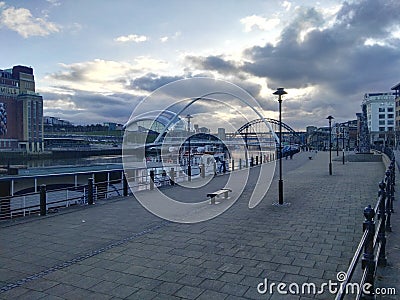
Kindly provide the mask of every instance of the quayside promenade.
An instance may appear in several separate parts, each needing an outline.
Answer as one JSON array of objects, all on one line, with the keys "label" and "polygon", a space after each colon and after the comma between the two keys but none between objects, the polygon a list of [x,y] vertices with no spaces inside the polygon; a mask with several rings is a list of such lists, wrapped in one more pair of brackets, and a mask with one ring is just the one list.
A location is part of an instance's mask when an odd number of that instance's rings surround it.
[{"label": "quayside promenade", "polygon": [[[328,291],[320,295],[302,295],[258,294],[257,285],[266,279],[270,282],[298,283],[311,282],[319,285],[330,280],[336,281],[337,272],[346,271],[362,235],[363,209],[368,204],[375,205],[379,182],[383,177],[385,168],[382,162],[333,162],[333,176],[328,175],[329,154],[324,152],[312,153],[314,159],[308,160],[309,153],[303,152],[292,159],[284,160],[284,200],[291,205],[280,207],[272,205],[277,199],[277,180],[273,181],[270,189],[262,202],[255,209],[248,209],[248,200],[255,183],[257,168],[253,168],[250,175],[250,182],[236,203],[227,211],[215,219],[195,224],[181,224],[164,221],[147,212],[133,197],[117,198],[113,200],[101,201],[90,207],[68,209],[43,217],[36,216],[0,223],[0,299],[247,299],[335,299]],[[389,284],[400,292],[399,281],[399,271],[391,260],[395,258],[400,259],[398,251],[390,246],[391,240],[398,240],[399,222],[395,213],[392,222],[393,231],[388,238],[388,262],[391,267],[380,275],[381,286],[386,286],[385,277],[391,276]],[[178,187],[167,187],[168,191],[178,195],[183,191]],[[399,211],[399,201],[395,201],[395,211]],[[381,299],[397,299],[393,296]]]}]

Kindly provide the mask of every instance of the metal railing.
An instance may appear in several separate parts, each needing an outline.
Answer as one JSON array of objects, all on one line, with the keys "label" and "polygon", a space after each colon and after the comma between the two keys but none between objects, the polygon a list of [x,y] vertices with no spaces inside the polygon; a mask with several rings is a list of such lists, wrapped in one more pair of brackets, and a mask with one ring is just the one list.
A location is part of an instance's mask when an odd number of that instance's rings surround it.
[{"label": "metal railing", "polygon": [[[70,173],[38,176],[24,176],[19,179],[24,180],[33,181],[34,187],[32,192],[22,194],[14,193],[14,186],[17,185],[18,178],[9,179],[12,181],[10,191],[8,196],[0,197],[0,220],[9,219],[37,214],[44,215],[50,212],[55,212],[62,208],[66,208],[71,206],[90,205],[98,200],[107,199],[117,196],[127,196],[129,190],[135,191],[149,190],[189,180],[186,170],[179,165],[169,165],[168,167],[156,166],[148,168],[141,168],[128,170],[116,169],[99,171]],[[275,156],[260,158],[256,156],[247,160],[241,159],[238,161],[230,160],[230,163],[226,170],[227,172],[255,166],[272,161]],[[206,170],[204,165],[193,167],[192,172],[192,178],[201,177],[223,173],[223,168],[219,168],[215,162],[211,169]],[[62,188],[52,188],[52,177],[62,177],[63,175],[67,178],[73,176],[75,181]],[[78,184],[78,176],[82,176],[86,175],[84,184]],[[96,181],[97,177],[108,179],[101,181]],[[121,174],[117,179],[114,174]],[[129,182],[129,189],[127,182]],[[82,177],[80,181],[82,183]]]},{"label": "metal railing", "polygon": [[355,299],[374,299],[375,283],[377,267],[381,266],[383,267],[387,265],[386,250],[386,232],[391,232],[391,215],[393,212],[393,205],[395,189],[395,159],[393,155],[390,164],[385,173],[385,177],[379,184],[378,201],[373,209],[369,204],[364,210],[365,220],[363,224],[363,228],[364,232],[360,242],[348,268],[346,278],[342,283],[339,291],[336,296],[336,300],[344,299],[348,292],[348,287],[352,286],[351,280],[358,264],[359,260],[362,254],[362,276],[360,281]]}]

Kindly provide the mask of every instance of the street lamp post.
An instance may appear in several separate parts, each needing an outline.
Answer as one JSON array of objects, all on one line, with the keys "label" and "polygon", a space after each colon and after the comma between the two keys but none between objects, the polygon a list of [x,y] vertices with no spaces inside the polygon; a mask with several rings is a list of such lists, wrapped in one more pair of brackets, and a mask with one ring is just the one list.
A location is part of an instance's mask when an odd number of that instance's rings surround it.
[{"label": "street lamp post", "polygon": [[187,168],[188,181],[191,181],[191,144],[190,127],[190,119],[193,117],[189,114],[187,114],[186,119],[187,117],[188,125],[188,131],[189,135],[188,140],[188,170]]},{"label": "street lamp post", "polygon": [[279,205],[283,205],[283,188],[282,169],[282,122],[281,118],[282,112],[281,114],[282,106],[282,95],[287,94],[287,92],[283,90],[285,89],[283,88],[279,88],[272,94],[277,95],[278,95],[279,109],[279,181],[278,185],[279,191]]},{"label": "street lamp post", "polygon": [[331,123],[333,118],[334,119],[335,118],[331,116],[331,115],[326,118],[329,120],[329,158],[330,156],[329,165],[329,175],[332,175],[332,143],[331,138],[332,128]]},{"label": "street lamp post", "polygon": [[342,126],[342,155],[343,153],[342,158],[342,164],[345,164],[345,128],[346,127]]},{"label": "street lamp post", "polygon": [[336,127],[336,151],[337,156],[339,156],[339,135],[340,131],[339,133],[340,127],[339,129],[339,124],[337,124]]}]

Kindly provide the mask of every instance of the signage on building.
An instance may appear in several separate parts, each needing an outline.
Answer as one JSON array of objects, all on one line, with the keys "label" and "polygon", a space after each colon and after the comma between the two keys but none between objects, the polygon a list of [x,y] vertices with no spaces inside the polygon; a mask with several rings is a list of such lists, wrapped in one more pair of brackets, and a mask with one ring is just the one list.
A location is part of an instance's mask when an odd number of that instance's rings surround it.
[{"label": "signage on building", "polygon": [[5,85],[0,85],[0,95],[11,95],[11,96],[15,95],[15,96],[19,94],[19,88],[7,86]]},{"label": "signage on building", "polygon": [[5,103],[1,103],[0,101],[0,135],[3,135],[7,134],[7,116],[6,107]]}]

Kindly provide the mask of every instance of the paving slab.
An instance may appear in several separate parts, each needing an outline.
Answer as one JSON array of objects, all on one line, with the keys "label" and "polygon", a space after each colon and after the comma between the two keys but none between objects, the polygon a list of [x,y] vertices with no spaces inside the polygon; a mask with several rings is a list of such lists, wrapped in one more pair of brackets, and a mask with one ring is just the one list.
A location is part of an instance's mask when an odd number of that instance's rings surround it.
[{"label": "paving slab", "polygon": [[[315,295],[301,295],[259,294],[256,287],[266,279],[271,283],[294,283],[315,282],[319,284],[336,278],[338,271],[345,271],[362,235],[363,207],[376,202],[377,184],[384,175],[384,165],[380,162],[348,162],[343,166],[340,161],[333,161],[333,176],[328,175],[328,152],[313,153],[313,160],[308,159],[309,153],[301,153],[292,160],[284,160],[284,200],[291,204],[286,206],[276,206],[278,195],[276,177],[262,202],[254,209],[248,209],[248,200],[257,181],[257,167],[251,170],[248,184],[236,203],[223,214],[209,221],[195,224],[183,224],[168,222],[149,213],[132,197],[121,198],[110,201],[99,202],[94,206],[66,211],[46,217],[33,217],[0,224],[1,249],[0,254],[0,282],[7,283],[0,287],[0,299],[12,299],[21,297],[75,299],[91,298],[102,299],[120,298],[133,299],[200,299],[216,297],[222,299],[313,299]],[[184,196],[187,191],[179,187],[172,187],[167,192]],[[334,299],[334,295],[326,293],[322,299]],[[222,176],[214,180],[226,180]]]}]

